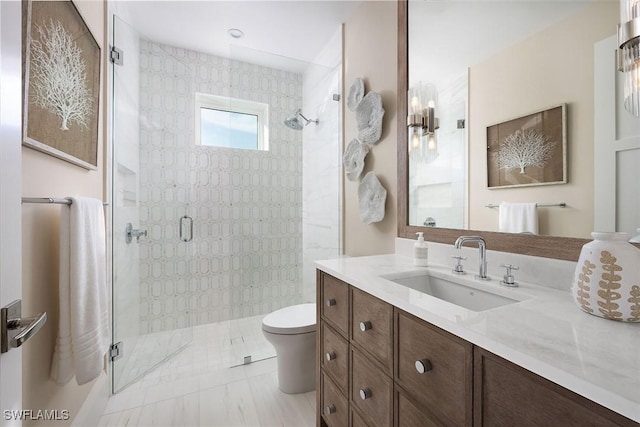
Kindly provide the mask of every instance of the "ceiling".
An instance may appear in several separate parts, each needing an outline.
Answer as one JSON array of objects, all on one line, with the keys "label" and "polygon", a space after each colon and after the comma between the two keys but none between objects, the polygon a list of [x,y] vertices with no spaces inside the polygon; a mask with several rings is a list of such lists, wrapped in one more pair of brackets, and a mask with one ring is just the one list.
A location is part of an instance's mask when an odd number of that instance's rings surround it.
[{"label": "ceiling", "polygon": [[[137,1],[116,0],[115,13],[134,28],[143,38],[170,45],[295,72],[302,72],[310,62],[314,61],[324,46],[362,1],[303,0],[275,1]],[[226,33],[231,27],[244,31],[244,38],[234,39]]]}]

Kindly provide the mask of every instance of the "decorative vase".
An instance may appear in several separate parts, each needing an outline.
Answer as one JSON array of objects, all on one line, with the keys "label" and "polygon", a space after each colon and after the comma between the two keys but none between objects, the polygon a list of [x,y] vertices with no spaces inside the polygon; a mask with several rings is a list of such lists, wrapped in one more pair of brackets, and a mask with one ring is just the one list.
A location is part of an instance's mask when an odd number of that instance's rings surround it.
[{"label": "decorative vase", "polygon": [[640,322],[640,250],[628,242],[629,233],[592,232],[593,241],[586,244],[582,248],[574,276],[572,291],[575,303],[584,311],[590,314],[613,320],[633,322]]}]

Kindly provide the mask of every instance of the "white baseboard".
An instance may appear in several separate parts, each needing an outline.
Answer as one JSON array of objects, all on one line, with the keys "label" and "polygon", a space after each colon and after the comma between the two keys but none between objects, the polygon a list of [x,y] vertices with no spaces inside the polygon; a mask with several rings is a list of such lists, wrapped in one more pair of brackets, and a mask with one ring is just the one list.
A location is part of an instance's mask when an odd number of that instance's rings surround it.
[{"label": "white baseboard", "polygon": [[100,418],[103,414],[110,395],[109,376],[103,371],[94,384],[86,399],[70,426],[74,427],[97,426],[99,422]]}]

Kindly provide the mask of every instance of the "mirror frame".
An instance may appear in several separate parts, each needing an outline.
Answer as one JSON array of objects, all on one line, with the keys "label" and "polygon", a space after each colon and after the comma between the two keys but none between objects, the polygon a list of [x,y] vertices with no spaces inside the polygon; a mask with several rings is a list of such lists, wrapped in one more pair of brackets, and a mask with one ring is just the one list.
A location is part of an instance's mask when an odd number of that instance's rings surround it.
[{"label": "mirror frame", "polygon": [[[588,239],[505,233],[473,230],[436,228],[422,227],[409,225],[408,208],[408,152],[406,119],[407,115],[408,67],[408,0],[397,0],[398,29],[397,64],[398,77],[397,88],[397,177],[398,181],[397,212],[398,226],[397,235],[402,238],[415,239],[415,232],[424,232],[424,238],[428,241],[453,245],[458,236],[465,235],[478,235],[484,237],[488,249],[497,251],[564,260],[577,261],[579,257],[582,246],[592,240]],[[634,245],[640,248],[640,244]]]}]

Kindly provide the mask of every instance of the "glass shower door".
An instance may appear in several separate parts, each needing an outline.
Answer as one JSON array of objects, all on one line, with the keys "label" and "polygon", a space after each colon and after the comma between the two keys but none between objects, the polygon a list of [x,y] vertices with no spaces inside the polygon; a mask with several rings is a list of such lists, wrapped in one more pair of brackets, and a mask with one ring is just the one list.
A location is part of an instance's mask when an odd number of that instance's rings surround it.
[{"label": "glass shower door", "polygon": [[[178,134],[178,129],[165,121],[176,119],[180,114],[167,114],[164,110],[168,96],[191,93],[191,71],[180,60],[164,52],[159,52],[153,44],[141,38],[133,28],[114,15],[113,42],[121,60],[113,63],[112,160],[112,227],[113,343],[120,346],[119,356],[112,363],[113,391],[117,392],[141,377],[192,341],[193,335],[190,305],[191,279],[193,252],[191,240],[193,230],[184,218],[191,218],[190,203],[192,190],[187,165],[179,168],[177,143],[189,136]],[[167,79],[182,76],[180,84],[171,84]]]}]

